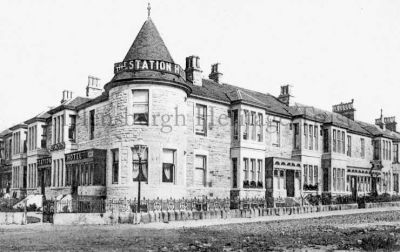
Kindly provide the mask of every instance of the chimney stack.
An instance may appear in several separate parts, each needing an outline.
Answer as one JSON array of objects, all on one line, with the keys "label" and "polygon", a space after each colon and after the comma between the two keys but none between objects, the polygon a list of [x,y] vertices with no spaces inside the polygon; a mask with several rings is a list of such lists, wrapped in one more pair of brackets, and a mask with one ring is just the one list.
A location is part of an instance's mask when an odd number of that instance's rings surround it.
[{"label": "chimney stack", "polygon": [[185,68],[186,76],[187,80],[193,83],[193,85],[201,86],[202,84],[202,71],[200,67],[200,59],[198,56],[194,56],[194,55],[186,58],[186,70]]},{"label": "chimney stack", "polygon": [[354,107],[354,99],[352,99],[351,102],[345,103],[342,102],[342,103],[335,105],[332,106],[332,111],[350,119],[354,121],[355,119],[355,111],[356,111]]},{"label": "chimney stack", "polygon": [[64,90],[62,93],[62,98],[61,102],[62,104],[66,102],[67,101],[71,100],[73,96],[73,92],[68,90]]},{"label": "chimney stack", "polygon": [[389,131],[397,132],[397,123],[394,116],[392,117],[386,117],[384,118],[384,122],[386,129],[391,130]]},{"label": "chimney stack", "polygon": [[291,106],[293,102],[291,98],[292,97],[292,87],[289,85],[283,85],[285,86],[281,86],[281,92],[279,96],[278,95],[278,100],[279,100],[288,106]]},{"label": "chimney stack", "polygon": [[86,88],[86,96],[90,98],[94,98],[102,94],[102,89],[100,86],[100,79],[96,77],[92,76],[88,76],[88,84]]},{"label": "chimney stack", "polygon": [[222,78],[223,74],[220,71],[220,65],[222,64],[218,63],[214,63],[216,64],[211,65],[211,72],[209,76],[209,80],[210,79],[218,83],[220,83],[222,82]]},{"label": "chimney stack", "polygon": [[381,113],[380,118],[375,119],[375,125],[379,126],[380,128],[384,130],[386,129],[385,122],[383,116],[383,111],[381,108]]}]

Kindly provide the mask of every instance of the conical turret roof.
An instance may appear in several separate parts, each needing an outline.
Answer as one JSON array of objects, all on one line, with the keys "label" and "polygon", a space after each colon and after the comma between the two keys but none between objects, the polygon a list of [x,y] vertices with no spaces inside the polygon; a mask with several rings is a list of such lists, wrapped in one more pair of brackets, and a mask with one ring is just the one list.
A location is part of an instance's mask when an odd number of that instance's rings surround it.
[{"label": "conical turret roof", "polygon": [[156,60],[161,60],[173,63],[174,62],[167,48],[156,27],[150,17],[144,23],[133,43],[126,55],[124,61],[139,59]]}]

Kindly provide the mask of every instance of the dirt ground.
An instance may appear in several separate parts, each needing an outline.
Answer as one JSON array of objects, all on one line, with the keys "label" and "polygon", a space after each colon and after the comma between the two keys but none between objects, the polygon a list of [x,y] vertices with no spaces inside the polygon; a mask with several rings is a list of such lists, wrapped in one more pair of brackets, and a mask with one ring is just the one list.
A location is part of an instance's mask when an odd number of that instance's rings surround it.
[{"label": "dirt ground", "polygon": [[0,226],[0,251],[8,251],[12,250],[33,251],[43,250],[50,251],[60,250],[79,251],[229,251],[263,251],[296,250],[332,250],[336,249],[347,250],[374,250],[378,249],[400,251],[400,211],[389,211],[385,212],[368,213],[307,219],[222,225],[197,228],[185,228],[162,230],[139,228],[132,225],[100,226],[54,226],[50,224],[33,224],[25,226]]}]

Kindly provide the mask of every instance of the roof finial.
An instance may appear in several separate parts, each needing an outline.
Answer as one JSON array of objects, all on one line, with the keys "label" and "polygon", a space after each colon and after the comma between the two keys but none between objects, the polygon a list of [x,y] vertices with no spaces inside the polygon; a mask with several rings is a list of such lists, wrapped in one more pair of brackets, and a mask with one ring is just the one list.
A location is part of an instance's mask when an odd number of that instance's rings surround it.
[{"label": "roof finial", "polygon": [[148,19],[150,19],[151,7],[150,2],[148,2],[148,8],[147,6],[148,14]]},{"label": "roof finial", "polygon": [[381,120],[383,117],[383,109],[381,107]]}]

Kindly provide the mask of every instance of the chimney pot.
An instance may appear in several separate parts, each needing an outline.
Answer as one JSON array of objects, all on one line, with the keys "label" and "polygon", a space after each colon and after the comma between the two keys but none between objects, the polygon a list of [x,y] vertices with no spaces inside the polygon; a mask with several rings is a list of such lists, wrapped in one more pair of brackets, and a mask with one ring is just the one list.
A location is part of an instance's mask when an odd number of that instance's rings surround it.
[{"label": "chimney pot", "polygon": [[93,98],[98,96],[101,95],[102,91],[102,88],[100,88],[100,79],[97,77],[89,75],[88,78],[88,84],[86,88],[86,96],[90,98]]},{"label": "chimney pot", "polygon": [[73,95],[73,92],[68,90],[63,90],[62,94],[62,98],[61,103],[63,103],[67,101],[72,99]]},{"label": "chimney pot", "polygon": [[291,106],[293,102],[291,98],[292,96],[291,86],[289,85],[285,85],[281,86],[281,92],[278,98],[279,100],[288,106]]},{"label": "chimney pot", "polygon": [[223,74],[224,73],[220,72],[220,63],[216,63],[212,65],[211,66],[211,73],[209,74],[209,78],[214,81],[218,83],[220,83],[222,82],[222,78]]},{"label": "chimney pot", "polygon": [[197,56],[196,56],[193,55],[186,58],[186,67],[185,71],[187,80],[193,83],[193,85],[197,85],[200,86],[202,85],[202,71],[200,67],[200,58]]}]

